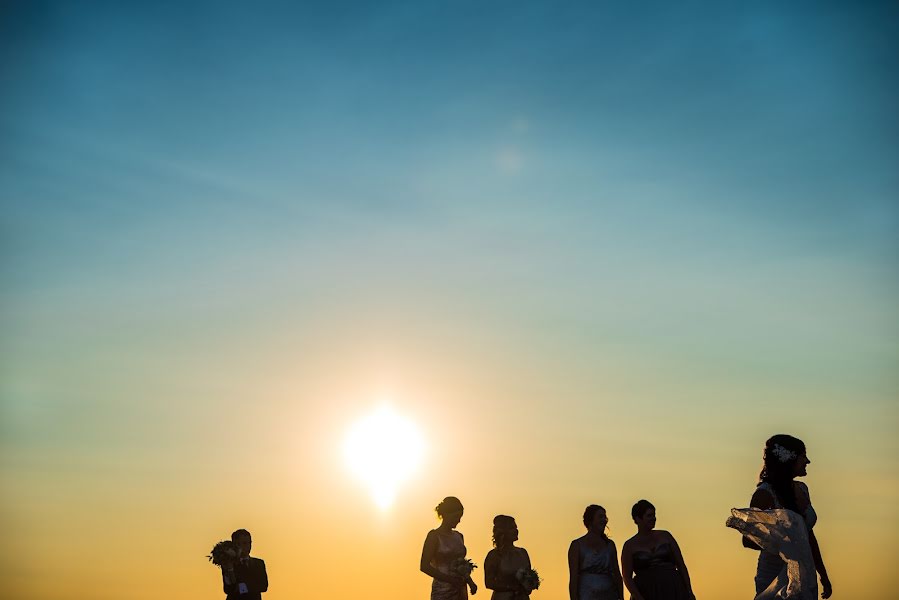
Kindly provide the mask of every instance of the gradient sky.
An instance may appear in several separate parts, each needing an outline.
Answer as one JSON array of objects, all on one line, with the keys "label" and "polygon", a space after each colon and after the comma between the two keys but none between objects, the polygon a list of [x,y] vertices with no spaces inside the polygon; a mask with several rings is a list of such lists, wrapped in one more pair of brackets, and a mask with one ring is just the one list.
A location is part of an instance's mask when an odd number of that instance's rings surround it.
[{"label": "gradient sky", "polygon": [[[453,493],[467,505],[460,529],[477,564],[489,550],[492,515],[513,514],[544,584],[534,598],[556,600],[566,595],[565,551],[589,502],[606,506],[619,547],[633,532],[628,508],[643,496],[657,505],[660,524],[679,538],[700,600],[751,597],[755,558],[723,524],[731,506],[746,506],[756,481],[764,439],[780,431],[804,438],[812,460],[807,481],[820,516],[818,532],[837,598],[886,598],[899,584],[893,562],[899,503],[897,263],[899,259],[899,9],[894,2],[597,2],[155,3],[12,1],[0,6],[0,466],[3,526],[9,536],[0,553],[0,581],[16,599],[221,598],[218,574],[203,558],[214,542],[241,526],[255,533],[254,552],[268,563],[273,587],[264,598],[427,598],[429,581],[416,567],[435,503]],[[340,445],[348,426],[386,399],[419,424],[429,443],[423,468],[384,513],[341,464]]]}]

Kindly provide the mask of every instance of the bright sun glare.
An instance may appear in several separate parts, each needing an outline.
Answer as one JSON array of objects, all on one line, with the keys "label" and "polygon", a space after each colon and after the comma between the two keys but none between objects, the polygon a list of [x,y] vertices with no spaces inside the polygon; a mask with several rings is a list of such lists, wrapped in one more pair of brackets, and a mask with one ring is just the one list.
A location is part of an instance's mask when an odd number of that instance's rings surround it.
[{"label": "bright sun glare", "polygon": [[369,487],[374,501],[382,510],[387,508],[393,503],[398,487],[413,475],[421,463],[424,450],[424,439],[415,424],[387,407],[383,407],[355,423],[348,432],[344,446],[345,458],[351,471]]}]

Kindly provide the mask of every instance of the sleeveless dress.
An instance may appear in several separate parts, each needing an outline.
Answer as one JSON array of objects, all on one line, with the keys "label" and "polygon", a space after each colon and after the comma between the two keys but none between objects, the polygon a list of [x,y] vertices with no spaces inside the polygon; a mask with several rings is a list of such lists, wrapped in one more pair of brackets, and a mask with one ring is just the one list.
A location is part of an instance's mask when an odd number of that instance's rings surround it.
[{"label": "sleeveless dress", "polygon": [[615,551],[614,542],[608,541],[603,549],[599,551],[594,550],[584,543],[579,543],[578,600],[618,600],[618,594],[612,572],[614,565],[612,558]]},{"label": "sleeveless dress", "polygon": [[634,573],[634,581],[644,600],[688,600],[690,596],[681,574],[677,569],[673,546],[668,542],[663,542],[650,551],[642,550],[635,551],[632,556]]},{"label": "sleeveless dress", "polygon": [[[511,552],[499,552],[494,549],[487,554],[489,559],[491,554],[497,555],[498,564],[496,580],[500,587],[515,587],[519,585],[517,575],[518,569],[530,569],[531,565],[527,554],[520,548],[513,548]],[[530,593],[522,591],[493,591],[492,600],[523,600],[530,597]],[[485,567],[487,560],[485,558]]]},{"label": "sleeveless dress", "polygon": [[[454,531],[444,534],[437,530],[432,530],[437,534],[438,545],[435,555],[431,562],[433,567],[444,574],[450,574],[452,565],[455,560],[465,557],[467,552],[462,536],[459,532]],[[465,583],[456,584],[433,579],[430,600],[462,600],[468,598],[468,589]]]},{"label": "sleeveless dress", "polygon": [[752,509],[732,509],[732,517],[728,519],[727,526],[737,530],[763,549],[759,556],[755,578],[756,600],[766,600],[785,597],[811,600],[817,598],[817,577],[808,534],[817,522],[817,515],[811,503],[807,487],[804,483],[796,482],[796,493],[799,506],[806,506],[801,514],[783,507],[773,489],[766,481],[756,487],[767,492],[773,497],[775,508],[770,510]]}]

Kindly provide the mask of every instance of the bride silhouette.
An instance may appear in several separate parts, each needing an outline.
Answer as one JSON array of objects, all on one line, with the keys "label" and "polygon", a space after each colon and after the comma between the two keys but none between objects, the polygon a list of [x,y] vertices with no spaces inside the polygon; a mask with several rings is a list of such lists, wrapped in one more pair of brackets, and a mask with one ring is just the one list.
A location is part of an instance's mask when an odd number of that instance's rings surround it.
[{"label": "bride silhouette", "polygon": [[763,465],[758,484],[747,509],[733,509],[726,525],[744,534],[744,546],[760,551],[755,580],[757,600],[765,600],[784,597],[813,600],[817,595],[817,571],[821,578],[822,598],[827,599],[832,595],[832,588],[813,529],[817,521],[817,515],[811,503],[808,486],[793,479],[806,475],[806,466],[812,462],[808,459],[805,445],[800,439],[780,433],[767,440],[763,454]]}]

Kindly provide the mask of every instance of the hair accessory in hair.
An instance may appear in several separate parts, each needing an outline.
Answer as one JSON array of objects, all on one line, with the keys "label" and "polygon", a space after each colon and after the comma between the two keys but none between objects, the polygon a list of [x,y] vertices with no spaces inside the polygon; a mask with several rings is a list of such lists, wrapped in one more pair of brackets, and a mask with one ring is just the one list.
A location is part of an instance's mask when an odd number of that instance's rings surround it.
[{"label": "hair accessory in hair", "polygon": [[780,462],[784,463],[788,462],[797,458],[797,454],[780,445],[776,443],[772,445],[771,450],[774,455]]}]

